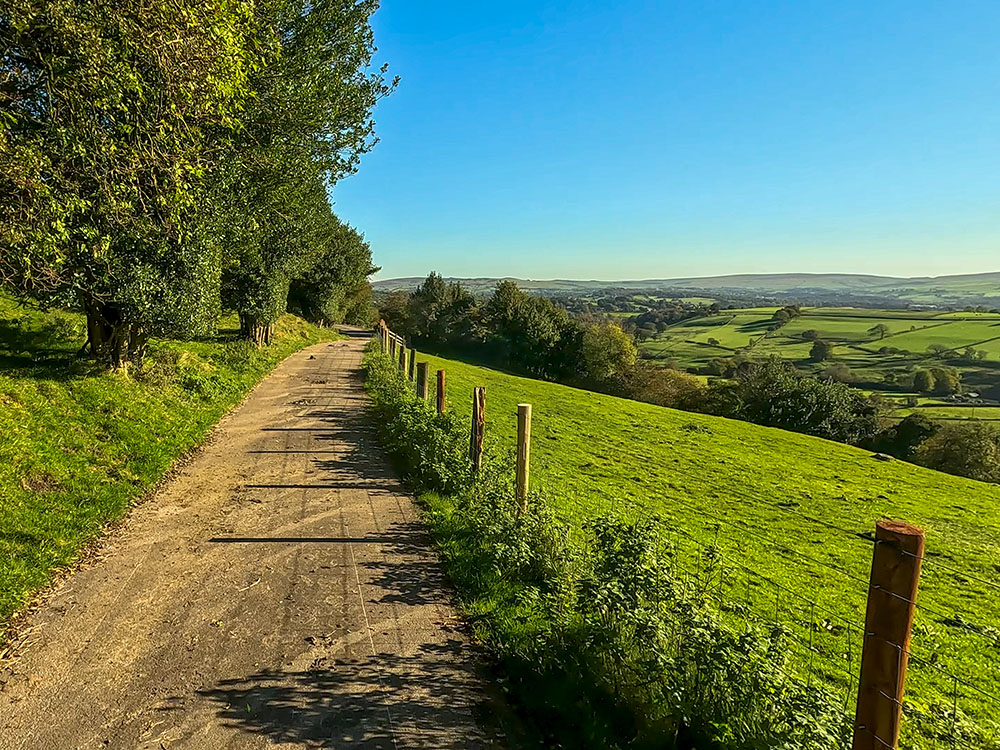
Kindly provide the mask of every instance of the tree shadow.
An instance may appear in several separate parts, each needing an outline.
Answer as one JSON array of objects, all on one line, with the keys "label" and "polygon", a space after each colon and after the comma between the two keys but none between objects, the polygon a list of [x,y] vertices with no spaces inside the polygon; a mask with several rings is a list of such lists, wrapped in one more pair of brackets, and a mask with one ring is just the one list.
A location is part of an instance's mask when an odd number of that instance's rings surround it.
[{"label": "tree shadow", "polygon": [[[317,660],[311,668],[301,671],[264,670],[248,676],[224,680],[196,693],[212,702],[225,726],[278,742],[308,747],[353,748],[472,748],[495,747],[496,734],[490,727],[488,697],[476,689],[477,677],[469,663],[467,643],[454,637],[439,643],[422,643],[407,655],[382,653],[358,658],[334,654]],[[163,711],[180,710],[184,699],[176,698]]]}]

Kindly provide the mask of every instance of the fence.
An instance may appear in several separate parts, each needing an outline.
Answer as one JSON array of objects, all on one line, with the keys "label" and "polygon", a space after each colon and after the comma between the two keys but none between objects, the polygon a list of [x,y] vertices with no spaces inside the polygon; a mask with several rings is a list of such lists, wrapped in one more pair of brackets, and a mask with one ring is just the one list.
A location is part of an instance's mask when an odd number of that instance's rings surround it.
[{"label": "fence", "polygon": [[[924,531],[910,524],[880,520],[873,529],[851,529],[801,511],[794,505],[747,494],[744,501],[762,506],[796,528],[800,539],[776,538],[772,531],[676,498],[678,517],[670,530],[686,584],[711,597],[722,617],[734,627],[760,626],[781,632],[789,644],[788,679],[804,680],[822,690],[843,692],[843,710],[853,726],[851,750],[877,750],[883,748],[963,748],[989,750],[1000,749],[1000,698],[995,687],[999,676],[1000,631],[967,611],[962,613],[917,600],[921,578],[953,592],[959,601],[1000,600],[1000,583],[964,570],[925,547]],[[516,497],[526,507],[530,480],[531,404],[517,406]],[[481,467],[486,426],[486,389],[475,387],[472,396],[469,456],[475,471]],[[428,400],[427,362],[414,363],[418,354],[409,349],[409,369],[400,357],[400,369],[416,382],[417,394]],[[871,561],[867,571],[850,568],[846,561],[826,552],[832,540],[855,551],[848,557]],[[746,549],[750,540],[780,563],[781,575],[776,575],[758,560],[747,560]],[[378,337],[384,353],[403,352],[403,341],[380,323]],[[437,370],[436,409],[442,413],[446,409],[445,370]],[[900,734],[905,715],[914,728],[902,746]],[[912,700],[903,699],[908,683],[919,682]],[[802,539],[815,541],[816,554],[803,550]],[[726,488],[729,493],[740,496],[738,488]]]}]

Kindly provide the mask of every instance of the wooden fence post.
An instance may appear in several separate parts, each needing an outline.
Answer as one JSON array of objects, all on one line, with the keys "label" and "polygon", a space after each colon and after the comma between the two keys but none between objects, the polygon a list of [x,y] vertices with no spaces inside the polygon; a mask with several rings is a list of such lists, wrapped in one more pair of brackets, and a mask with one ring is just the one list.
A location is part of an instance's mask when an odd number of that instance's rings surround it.
[{"label": "wooden fence post", "polygon": [[398,354],[399,369],[405,376],[407,368],[407,352],[405,346],[400,346]]},{"label": "wooden fence post", "polygon": [[426,400],[428,397],[428,374],[429,362],[419,362],[417,365],[417,378],[416,382],[417,386],[417,392],[420,398]]},{"label": "wooden fence post", "polygon": [[391,357],[395,359],[397,352],[397,345],[396,338],[390,334],[389,339],[389,352]]},{"label": "wooden fence post", "polygon": [[409,350],[410,358],[408,377],[411,382],[415,380],[416,358],[416,350],[412,346]]},{"label": "wooden fence post", "polygon": [[527,511],[527,499],[529,480],[531,431],[531,404],[518,404],[518,413],[517,443],[516,466],[516,498],[519,503],[522,512]]},{"label": "wooden fence post", "polygon": [[873,556],[868,597],[853,743],[852,750],[880,750],[897,747],[915,604],[924,549],[924,531],[903,522],[879,521],[876,527],[876,540]]},{"label": "wooden fence post", "polygon": [[485,411],[486,407],[485,394],[485,387],[475,387],[473,393],[472,418],[470,434],[470,458],[474,472],[479,472],[482,466],[483,442],[485,431]]},{"label": "wooden fence post", "polygon": [[439,369],[436,371],[437,381],[436,402],[438,414],[443,414],[445,411],[445,369]]}]

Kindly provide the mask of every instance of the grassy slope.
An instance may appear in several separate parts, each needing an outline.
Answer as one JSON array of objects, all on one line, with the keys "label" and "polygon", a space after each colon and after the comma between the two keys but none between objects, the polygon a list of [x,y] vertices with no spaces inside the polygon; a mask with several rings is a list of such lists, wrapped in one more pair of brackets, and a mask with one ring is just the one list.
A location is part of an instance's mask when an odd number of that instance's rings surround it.
[{"label": "grassy slope", "polygon": [[[969,675],[984,689],[1000,693],[999,641],[944,622],[957,613],[976,627],[1000,627],[1000,600],[996,590],[945,569],[944,565],[992,581],[1000,570],[1000,487],[949,476],[900,462],[879,462],[864,451],[811,437],[730,420],[672,410],[514,376],[428,356],[432,369],[446,368],[449,402],[467,419],[474,385],[487,386],[488,440],[509,447],[514,444],[517,402],[533,403],[532,481],[555,497],[560,514],[578,523],[600,512],[660,513],[678,530],[677,540],[695,571],[704,561],[703,548],[691,539],[717,544],[723,553],[723,573],[715,576],[724,610],[749,598],[758,618],[768,622],[777,617],[801,643],[812,640],[816,658],[804,644],[797,647],[800,668],[811,668],[845,692],[844,669],[856,676],[872,545],[862,539],[802,517],[803,513],[855,533],[873,530],[876,519],[893,516],[925,527],[930,557],[925,565],[913,652],[961,676]],[[954,683],[929,667],[912,666],[907,699],[916,707],[950,709]],[[983,722],[991,710],[962,690],[958,704]],[[765,577],[796,593],[776,588]]]},{"label": "grassy slope", "polygon": [[0,643],[4,634],[4,625],[19,606],[50,581],[55,571],[73,562],[83,546],[100,535],[104,525],[123,516],[131,505],[159,480],[177,458],[196,445],[225,412],[235,405],[275,365],[294,350],[333,336],[288,315],[277,325],[277,343],[262,352],[225,336],[200,342],[154,341],[144,375],[132,378],[105,372],[73,357],[80,344],[83,324],[78,315],[30,312],[0,297],[0,494]]}]

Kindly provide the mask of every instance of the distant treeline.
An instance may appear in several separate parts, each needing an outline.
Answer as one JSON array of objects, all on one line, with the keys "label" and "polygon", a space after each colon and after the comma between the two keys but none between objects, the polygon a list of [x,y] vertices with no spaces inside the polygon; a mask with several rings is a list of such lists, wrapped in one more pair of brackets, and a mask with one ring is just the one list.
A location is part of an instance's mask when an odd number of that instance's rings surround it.
[{"label": "distant treeline", "polygon": [[239,312],[243,336],[260,344],[270,341],[272,324],[290,305],[318,323],[365,317],[371,308],[367,276],[375,270],[365,238],[333,215],[328,193],[374,144],[372,107],[396,85],[385,80],[385,69],[369,71],[375,44],[369,20],[378,2],[232,0],[224,3],[194,0],[150,4],[133,0],[11,0],[0,14],[0,281],[4,289],[38,304],[78,308],[87,314],[89,353],[119,366],[141,359],[149,335],[195,335],[210,330],[221,306]]},{"label": "distant treeline", "polygon": [[[987,481],[1000,481],[1000,430],[987,424],[941,426],[918,414],[895,423],[885,419],[880,401],[834,378],[818,378],[800,374],[792,365],[777,358],[733,358],[722,377],[704,379],[638,359],[633,338],[613,322],[589,322],[585,317],[573,316],[553,301],[523,292],[513,281],[499,281],[490,297],[480,298],[433,272],[414,292],[394,291],[379,298],[379,311],[390,327],[417,347],[467,358],[501,369],[668,407],[729,417],[859,446],[945,471]],[[776,325],[798,313],[791,305],[775,313]]]}]

